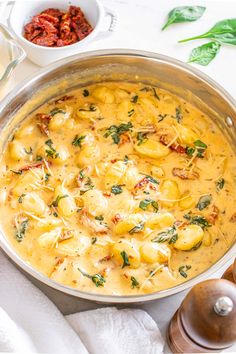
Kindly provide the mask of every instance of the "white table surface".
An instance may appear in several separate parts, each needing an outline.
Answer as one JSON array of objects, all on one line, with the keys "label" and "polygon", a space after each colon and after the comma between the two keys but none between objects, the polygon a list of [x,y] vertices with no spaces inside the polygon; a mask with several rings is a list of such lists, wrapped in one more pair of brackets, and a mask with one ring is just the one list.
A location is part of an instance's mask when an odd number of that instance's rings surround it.
[{"label": "white table surface", "polygon": [[[146,50],[155,52],[171,56],[183,61],[187,60],[191,49],[205,42],[201,41],[196,41],[178,45],[177,41],[190,36],[202,33],[209,29],[216,22],[222,19],[236,17],[236,0],[217,0],[198,1],[192,0],[188,1],[178,0],[101,0],[102,4],[115,10],[118,15],[118,23],[117,30],[111,37],[90,43],[86,49],[88,51],[97,49],[114,48],[122,48]],[[198,68],[206,73],[218,82],[236,98],[235,69],[236,47],[222,47],[217,57],[209,66],[205,67],[198,66]],[[179,306],[185,294],[185,292],[179,294],[152,302],[136,306],[145,310],[152,316],[157,323],[163,335],[165,335],[166,326],[173,314]],[[160,30],[166,18],[166,14],[175,6],[192,4],[205,5],[207,9],[203,17],[196,22],[183,24],[173,25],[162,33]],[[100,305],[71,297],[44,286],[39,287],[51,298],[64,314],[76,312],[99,307]],[[15,71],[12,86],[24,79],[30,74],[37,71],[40,68],[26,59]],[[223,274],[223,269],[214,275],[214,277],[219,277]],[[230,349],[226,352],[236,352],[236,345]]]}]

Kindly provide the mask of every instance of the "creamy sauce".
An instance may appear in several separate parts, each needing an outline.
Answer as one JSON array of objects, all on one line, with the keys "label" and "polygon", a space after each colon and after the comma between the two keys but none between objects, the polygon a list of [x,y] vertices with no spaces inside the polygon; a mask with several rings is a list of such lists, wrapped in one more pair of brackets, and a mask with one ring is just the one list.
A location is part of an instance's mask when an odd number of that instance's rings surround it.
[{"label": "creamy sauce", "polygon": [[24,121],[8,144],[0,163],[1,178],[0,204],[1,224],[8,238],[22,258],[38,270],[56,281],[85,291],[120,295],[148,293],[172,287],[189,279],[204,271],[219,259],[234,242],[235,234],[234,223],[236,219],[235,211],[236,195],[234,181],[235,156],[228,142],[215,124],[206,116],[188,103],[163,90],[138,84],[120,83],[94,85],[71,92],[68,96],[46,104]]}]

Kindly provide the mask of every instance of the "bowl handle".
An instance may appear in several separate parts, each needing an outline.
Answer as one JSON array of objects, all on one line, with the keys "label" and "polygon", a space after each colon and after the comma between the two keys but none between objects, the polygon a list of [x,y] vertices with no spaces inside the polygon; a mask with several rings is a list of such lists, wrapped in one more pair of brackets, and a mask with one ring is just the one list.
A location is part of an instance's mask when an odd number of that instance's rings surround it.
[{"label": "bowl handle", "polygon": [[104,31],[102,31],[97,35],[96,39],[100,39],[111,35],[115,30],[117,25],[117,21],[118,19],[117,15],[115,11],[110,9],[106,7],[104,7],[104,17],[110,17],[110,23],[108,29]]}]

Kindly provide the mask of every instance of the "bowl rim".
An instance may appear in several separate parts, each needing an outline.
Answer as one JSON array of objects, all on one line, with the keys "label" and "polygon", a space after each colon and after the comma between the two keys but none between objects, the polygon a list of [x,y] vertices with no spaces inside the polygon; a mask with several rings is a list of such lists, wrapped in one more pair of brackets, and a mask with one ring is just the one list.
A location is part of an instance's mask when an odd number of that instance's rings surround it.
[{"label": "bowl rim", "polygon": [[8,23],[11,30],[18,39],[23,42],[27,45],[35,49],[49,52],[51,51],[55,51],[59,52],[63,50],[68,50],[72,48],[81,47],[88,42],[93,38],[99,33],[99,28],[101,24],[102,20],[104,16],[104,8],[102,4],[101,5],[100,0],[92,0],[97,4],[98,10],[98,19],[92,31],[86,37],[81,40],[69,45],[60,47],[48,47],[40,45],[35,44],[28,40],[23,36],[22,32],[18,33],[20,32],[15,31],[14,26],[12,23],[13,17],[13,12],[16,7],[20,3],[16,1],[13,5],[11,9],[10,14],[8,19]]},{"label": "bowl rim", "polygon": [[[137,303],[150,301],[169,296],[186,290],[210,276],[219,269],[236,254],[236,243],[232,245],[230,249],[216,262],[204,271],[193,278],[175,286],[164,290],[157,291],[152,293],[136,295],[111,295],[86,292],[59,283],[42,274],[21,258],[16,252],[10,243],[0,230],[0,246],[10,259],[26,272],[36,279],[50,287],[69,295],[88,300],[104,303]],[[52,71],[64,65],[72,63],[81,60],[85,60],[96,57],[114,57],[125,56],[145,58],[171,65],[185,71],[211,86],[232,108],[236,112],[236,101],[221,85],[204,73],[190,65],[168,56],[151,52],[132,49],[106,49],[100,50],[90,51],[74,55],[68,58],[64,58],[38,70],[37,72],[32,74],[14,88],[0,103],[0,115],[4,108],[9,105],[12,100],[31,84],[32,84]]]}]

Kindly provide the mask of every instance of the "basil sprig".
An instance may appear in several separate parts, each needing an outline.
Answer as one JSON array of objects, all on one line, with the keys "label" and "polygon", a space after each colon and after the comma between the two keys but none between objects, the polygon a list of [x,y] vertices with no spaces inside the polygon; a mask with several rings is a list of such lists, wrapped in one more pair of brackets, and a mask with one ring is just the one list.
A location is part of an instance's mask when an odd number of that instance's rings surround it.
[{"label": "basil sprig", "polygon": [[177,23],[190,22],[195,21],[200,18],[203,14],[206,8],[201,6],[180,6],[182,7],[177,7],[171,10],[168,15],[168,19],[165,25],[163,26],[162,30],[166,29],[166,28],[172,24]]},{"label": "basil sprig", "polygon": [[197,39],[206,38],[208,38],[213,39],[218,42],[232,45],[236,45],[236,18],[232,18],[234,19],[227,19],[217,22],[210,30],[203,34],[185,39],[179,41],[179,43],[181,43]]}]

